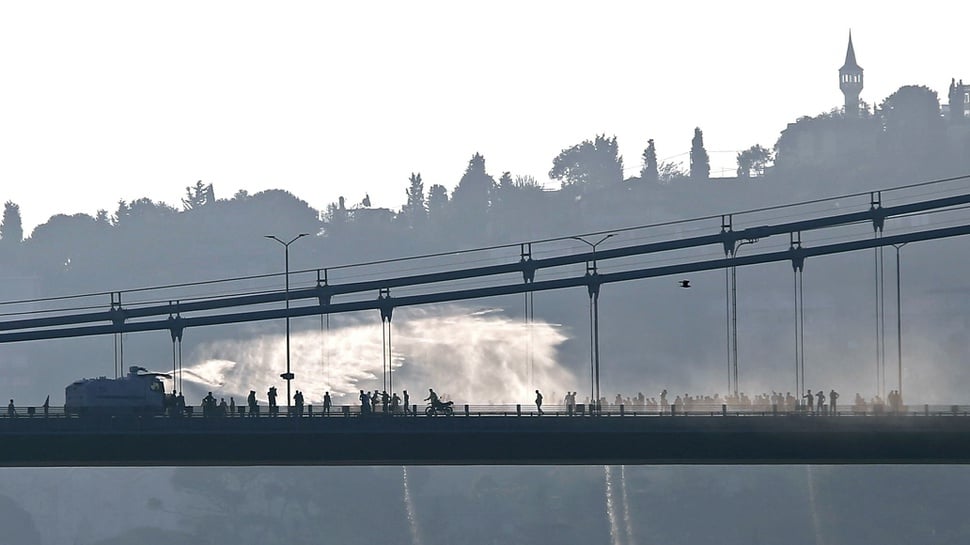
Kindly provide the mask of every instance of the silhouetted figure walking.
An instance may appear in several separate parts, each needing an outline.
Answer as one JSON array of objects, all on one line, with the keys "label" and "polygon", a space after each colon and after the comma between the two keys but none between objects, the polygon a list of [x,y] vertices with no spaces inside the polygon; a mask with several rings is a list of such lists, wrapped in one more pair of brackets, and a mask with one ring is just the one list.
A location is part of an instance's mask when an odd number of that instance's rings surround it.
[{"label": "silhouetted figure walking", "polygon": [[229,415],[231,416],[235,416],[237,411],[236,409],[236,405],[234,399],[231,395],[229,405]]},{"label": "silhouetted figure walking", "polygon": [[249,417],[256,417],[258,413],[258,408],[255,391],[251,390],[248,396],[247,401],[248,405]]},{"label": "silhouetted figure walking", "polygon": [[542,409],[542,405],[543,397],[539,390],[535,390],[536,394],[536,398],[535,401],[537,408],[538,413],[539,415],[543,415],[544,413]]},{"label": "silhouetted figure walking", "polygon": [[814,414],[814,409],[813,405],[814,401],[814,396],[809,388],[809,391],[803,396],[807,401],[807,406],[809,414]]},{"label": "silhouetted figure walking", "polygon": [[293,398],[295,407],[293,409],[297,417],[302,417],[303,411],[304,401],[304,397],[301,391],[297,390]]},{"label": "silhouetted figure walking", "polygon": [[833,389],[829,392],[830,414],[833,415],[837,415],[837,399],[839,398],[839,394]]},{"label": "silhouetted figure walking", "polygon": [[7,409],[7,416],[10,417],[16,417],[16,410],[14,404],[14,400],[10,399]]},{"label": "silhouetted figure walking", "polygon": [[816,394],[817,399],[816,408],[816,413],[820,415],[825,414],[825,394],[820,389]]},{"label": "silhouetted figure walking", "polygon": [[665,414],[669,408],[669,403],[667,399],[667,390],[663,389],[660,396],[661,411]]},{"label": "silhouetted figure walking", "polygon": [[330,410],[332,406],[332,400],[330,395],[328,391],[325,394],[323,402],[323,409],[324,415],[330,415]]},{"label": "silhouetted figure walking", "polygon": [[403,390],[403,397],[404,413],[407,414],[409,413],[411,409],[410,404],[410,399],[409,394],[407,390]]},{"label": "silhouetted figure walking", "polygon": [[369,413],[371,408],[371,401],[368,393],[363,390],[360,390],[359,398],[361,405],[360,411],[362,415],[363,414]]},{"label": "silhouetted figure walking", "polygon": [[390,396],[386,390],[382,391],[380,396],[382,407],[382,412],[387,412],[390,401]]}]

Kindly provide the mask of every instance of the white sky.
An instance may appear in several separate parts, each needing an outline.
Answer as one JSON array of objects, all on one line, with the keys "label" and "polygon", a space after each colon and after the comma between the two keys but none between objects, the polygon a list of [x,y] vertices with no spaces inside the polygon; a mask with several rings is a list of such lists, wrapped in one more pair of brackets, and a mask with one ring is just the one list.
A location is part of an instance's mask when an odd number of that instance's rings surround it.
[{"label": "white sky", "polygon": [[126,2],[11,1],[0,3],[0,200],[20,204],[26,232],[56,213],[114,211],[117,199],[149,198],[179,205],[185,187],[200,179],[215,186],[217,197],[229,197],[238,190],[287,189],[320,210],[343,194],[353,204],[369,192],[374,206],[401,207],[410,172],[422,172],[426,188],[437,182],[453,190],[473,152],[484,153],[489,173],[530,174],[545,183],[552,159],[562,149],[599,133],[618,136],[628,175],[636,174],[647,138],[655,138],[660,159],[686,160],[694,126],[702,127],[715,172],[734,168],[734,153],[758,142],[770,148],[787,122],[843,104],[837,80],[851,26],[859,64],[865,69],[864,100],[877,103],[903,84],[926,84],[944,97],[951,77],[970,79],[966,32],[970,4],[958,1],[909,3],[817,0],[812,2],[740,1],[728,2],[540,1],[206,2],[202,1]]}]

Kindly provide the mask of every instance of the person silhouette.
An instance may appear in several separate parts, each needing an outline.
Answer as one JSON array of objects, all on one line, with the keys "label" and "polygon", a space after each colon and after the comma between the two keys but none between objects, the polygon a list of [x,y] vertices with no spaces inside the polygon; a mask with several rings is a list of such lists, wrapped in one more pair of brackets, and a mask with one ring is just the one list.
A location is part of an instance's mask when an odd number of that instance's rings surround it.
[{"label": "person silhouette", "polygon": [[837,415],[837,399],[839,398],[839,394],[833,389],[829,392],[829,411],[831,415]]},{"label": "person silhouette", "polygon": [[816,394],[817,399],[816,408],[816,413],[822,415],[820,414],[825,414],[825,395],[823,391],[819,390]]},{"label": "person silhouette", "polygon": [[269,408],[271,416],[275,416],[278,410],[276,398],[277,398],[277,392],[275,386],[271,386],[267,392]]},{"label": "person silhouette", "polygon": [[543,415],[544,413],[542,409],[542,405],[543,397],[538,389],[534,392],[536,392],[536,396],[535,403],[537,407],[538,415]]},{"label": "person silhouette", "polygon": [[258,413],[258,408],[255,391],[251,390],[247,397],[247,401],[249,413],[249,417],[256,417]]},{"label": "person silhouette", "polygon": [[330,410],[332,406],[332,400],[330,395],[328,391],[324,394],[323,405],[323,410],[325,415],[330,415]]},{"label": "person silhouette", "polygon": [[807,400],[807,406],[809,414],[814,414],[814,410],[813,406],[814,402],[814,396],[810,388],[803,397]]}]

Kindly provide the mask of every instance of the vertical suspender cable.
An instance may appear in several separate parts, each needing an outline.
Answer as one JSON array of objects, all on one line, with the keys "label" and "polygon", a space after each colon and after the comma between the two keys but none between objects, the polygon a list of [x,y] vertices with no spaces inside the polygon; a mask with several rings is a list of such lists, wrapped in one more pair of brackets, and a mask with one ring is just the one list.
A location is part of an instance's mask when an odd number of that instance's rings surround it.
[{"label": "vertical suspender cable", "polygon": [[[884,257],[884,246],[878,246],[880,274],[879,272],[880,308],[880,334],[881,369],[882,382],[881,387],[885,399],[886,389],[886,342],[885,319],[885,290]],[[882,233],[880,229],[878,238],[882,238]]]},{"label": "vertical suspender cable", "polygon": [[528,295],[529,299],[529,380],[530,386],[535,386],[535,331],[536,309],[535,292],[530,291]]},{"label": "vertical suspender cable", "polygon": [[388,392],[393,394],[393,367],[392,332],[392,324],[390,318],[387,321],[387,343],[388,357],[387,355],[388,363]]},{"label": "vertical suspender cable", "polygon": [[725,301],[726,317],[725,321],[726,327],[726,353],[727,365],[728,387],[727,394],[730,395],[732,390],[732,380],[731,337],[730,308],[729,267],[725,267]]},{"label": "vertical suspender cable", "polygon": [[172,377],[173,381],[173,390],[177,390],[177,381],[176,383],[177,375],[177,361],[176,344],[176,340],[173,334],[172,343],[173,369]]},{"label": "vertical suspender cable", "polygon": [[181,393],[183,390],[182,377],[183,373],[182,356],[182,343],[180,338],[178,341],[178,378],[179,392]]},{"label": "vertical suspender cable", "polygon": [[803,386],[800,381],[799,334],[799,314],[798,291],[798,273],[797,268],[793,268],[793,298],[794,320],[793,326],[794,336],[795,373],[797,402],[800,406],[802,402],[802,390]]},{"label": "vertical suspender cable", "polygon": [[595,384],[594,361],[594,334],[593,303],[592,294],[590,294],[589,314],[590,340],[590,368],[591,384],[590,407],[598,407],[598,400],[595,396]]},{"label": "vertical suspender cable", "polygon": [[[881,392],[880,388],[881,380],[881,360],[880,347],[879,300],[879,278],[878,255],[878,249],[874,249],[874,276],[875,298],[875,312],[876,370],[876,395],[881,397]],[[875,239],[878,235],[877,232],[874,236]]]},{"label": "vertical suspender cable", "polygon": [[387,389],[387,333],[385,326],[385,321],[382,316],[382,349],[383,369],[382,367],[383,375],[383,390],[386,391]]},{"label": "vertical suspender cable", "polygon": [[736,266],[732,265],[731,270],[731,297],[732,303],[731,307],[732,331],[733,329],[732,344],[733,374],[734,384],[734,394],[736,401],[740,401],[740,389],[738,371],[738,345],[737,322],[737,297],[736,274]]},{"label": "vertical suspender cable", "polygon": [[804,322],[805,324],[804,311],[803,284],[803,273],[802,269],[799,269],[798,274],[798,287],[799,309],[800,316],[799,323],[799,336],[800,354],[801,376],[801,382],[804,389],[805,386],[805,356],[804,333]]}]

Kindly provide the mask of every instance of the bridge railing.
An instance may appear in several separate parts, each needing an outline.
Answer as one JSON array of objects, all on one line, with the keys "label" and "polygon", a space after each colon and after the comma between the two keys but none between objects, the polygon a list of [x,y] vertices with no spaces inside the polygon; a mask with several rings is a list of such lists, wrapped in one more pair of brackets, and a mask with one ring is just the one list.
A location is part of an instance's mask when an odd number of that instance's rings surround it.
[{"label": "bridge railing", "polygon": [[[886,406],[874,405],[858,406],[854,405],[838,406],[834,413],[827,406],[820,410],[809,411],[808,407],[758,406],[735,407],[723,404],[696,403],[685,406],[672,405],[664,409],[652,406],[604,404],[598,411],[582,403],[571,407],[564,405],[542,405],[542,415],[534,404],[474,405],[454,404],[453,417],[559,417],[586,416],[611,417],[679,417],[686,416],[729,417],[774,416],[781,417],[804,416],[870,417],[887,416],[970,416],[970,404],[930,405],[908,405],[895,409]],[[425,417],[425,405],[412,405],[406,412],[402,406],[396,411],[386,410],[380,405],[369,411],[362,411],[360,405],[334,405],[326,414],[321,406],[307,405],[300,414],[294,407],[289,415],[284,407],[278,407],[276,413],[271,413],[268,406],[259,406],[255,415],[249,413],[247,406],[237,406],[235,414],[217,409],[208,415],[198,406],[185,407],[185,412],[174,416],[170,413],[148,416],[187,418],[296,418]],[[67,412],[63,406],[16,406],[0,413],[0,420],[18,418],[77,418],[85,415]],[[120,415],[126,413],[114,411],[97,411],[92,414]]]}]

